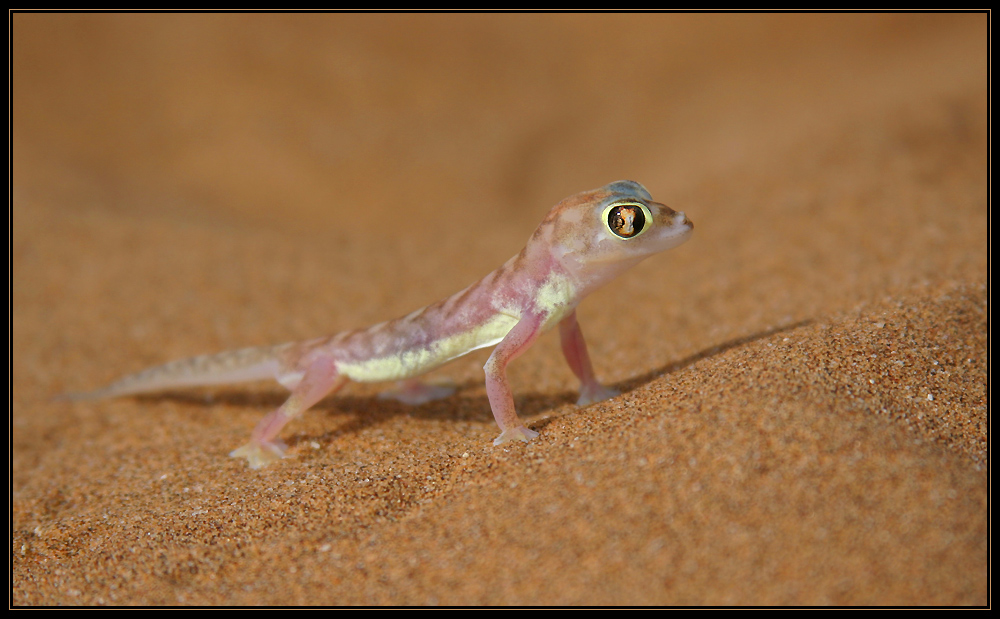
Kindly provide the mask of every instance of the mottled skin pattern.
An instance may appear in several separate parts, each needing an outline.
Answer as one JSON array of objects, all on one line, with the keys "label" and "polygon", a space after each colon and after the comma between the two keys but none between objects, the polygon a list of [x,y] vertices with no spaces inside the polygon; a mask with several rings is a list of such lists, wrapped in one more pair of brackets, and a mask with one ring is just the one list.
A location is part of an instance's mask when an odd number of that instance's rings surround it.
[{"label": "mottled skin pattern", "polygon": [[187,386],[231,383],[273,377],[292,392],[286,402],[259,422],[248,443],[229,455],[246,458],[253,469],[283,456],[284,447],[277,438],[281,430],[290,421],[349,381],[405,381],[399,399],[413,403],[447,394],[421,385],[411,379],[448,361],[482,347],[497,345],[484,367],[490,405],[501,432],[493,444],[533,439],[538,433],[525,427],[517,415],[506,375],[507,365],[529,348],[540,334],[558,323],[563,354],[581,384],[579,406],[617,395],[597,382],[582,333],[576,319],[575,308],[584,297],[650,255],[675,247],[689,238],[694,225],[682,214],[652,200],[645,187],[633,181],[620,181],[566,198],[549,211],[522,251],[480,281],[439,302],[392,321],[305,342],[246,349],[177,361],[123,378],[88,397],[110,397]]}]

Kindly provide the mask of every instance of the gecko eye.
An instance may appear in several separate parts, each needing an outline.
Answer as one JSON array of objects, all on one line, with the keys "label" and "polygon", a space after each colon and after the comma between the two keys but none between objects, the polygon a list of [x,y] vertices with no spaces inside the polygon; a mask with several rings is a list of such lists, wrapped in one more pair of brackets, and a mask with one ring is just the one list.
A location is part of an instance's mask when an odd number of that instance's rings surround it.
[{"label": "gecko eye", "polygon": [[653,218],[645,205],[638,203],[628,202],[624,203],[613,204],[605,210],[604,217],[608,229],[616,236],[623,239],[631,239],[642,233],[647,228],[647,222]]}]

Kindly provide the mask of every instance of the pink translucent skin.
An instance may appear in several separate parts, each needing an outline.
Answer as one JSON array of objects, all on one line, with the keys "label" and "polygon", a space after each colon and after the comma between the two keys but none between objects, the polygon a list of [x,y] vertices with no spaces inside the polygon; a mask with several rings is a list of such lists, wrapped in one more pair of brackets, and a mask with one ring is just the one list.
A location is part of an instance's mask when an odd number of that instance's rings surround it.
[{"label": "pink translucent skin", "polygon": [[[129,376],[88,396],[109,397],[190,385],[236,382],[272,376],[292,391],[286,402],[257,425],[249,442],[229,455],[246,459],[253,469],[284,456],[284,446],[277,438],[286,424],[350,380],[403,380],[394,397],[412,403],[450,394],[447,388],[421,386],[414,378],[452,359],[485,346],[496,345],[484,368],[489,401],[500,432],[493,445],[534,439],[539,433],[525,427],[517,415],[505,368],[531,346],[542,332],[558,324],[564,357],[580,384],[580,407],[618,394],[598,383],[574,309],[582,299],[646,257],[682,244],[694,228],[685,215],[653,201],[644,187],[634,181],[621,181],[568,197],[551,209],[520,252],[480,281],[439,302],[392,321],[328,337],[267,348],[253,348],[178,361]],[[622,217],[617,221],[611,209],[617,208]]]}]

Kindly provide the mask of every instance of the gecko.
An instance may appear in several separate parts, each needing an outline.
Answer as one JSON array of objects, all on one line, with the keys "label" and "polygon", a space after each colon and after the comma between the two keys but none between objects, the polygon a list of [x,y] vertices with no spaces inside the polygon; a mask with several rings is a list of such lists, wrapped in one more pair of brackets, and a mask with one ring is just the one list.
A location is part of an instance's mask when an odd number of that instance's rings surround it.
[{"label": "gecko", "polygon": [[415,377],[475,350],[496,345],[484,366],[486,390],[492,413],[501,433],[492,443],[497,446],[512,441],[529,441],[539,435],[518,418],[506,371],[508,365],[529,348],[544,331],[558,325],[563,355],[580,384],[578,407],[619,395],[597,380],[575,309],[586,296],[649,256],[680,245],[690,237],[694,226],[684,213],[652,200],[648,190],[636,181],[622,180],[563,199],[549,211],[521,251],[500,267],[454,295],[391,321],[315,339],[272,346],[247,348],[175,361],[126,376],[83,397],[108,398],[187,387],[238,383],[272,378],[290,391],[287,400],[258,423],[247,443],[229,454],[256,469],[284,456],[286,446],[278,438],[284,426],[350,380],[364,382],[399,381],[398,399],[414,404],[449,394],[451,389],[420,384]]}]

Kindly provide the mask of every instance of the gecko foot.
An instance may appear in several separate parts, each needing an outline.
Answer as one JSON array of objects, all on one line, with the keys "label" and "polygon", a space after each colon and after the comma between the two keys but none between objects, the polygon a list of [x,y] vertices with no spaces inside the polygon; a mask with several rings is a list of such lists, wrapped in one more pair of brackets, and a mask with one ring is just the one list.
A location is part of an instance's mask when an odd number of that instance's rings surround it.
[{"label": "gecko foot", "polygon": [[610,399],[618,396],[622,393],[617,390],[599,385],[589,389],[582,389],[576,405],[580,407],[586,406],[593,403]]},{"label": "gecko foot", "polygon": [[522,425],[515,428],[511,428],[503,431],[500,436],[493,440],[493,446],[498,446],[508,442],[518,440],[524,442],[528,442],[540,434]]},{"label": "gecko foot", "polygon": [[378,394],[378,399],[392,399],[408,405],[418,405],[435,400],[448,397],[456,391],[454,384],[450,383],[432,384],[413,380],[409,381],[400,381],[394,388]]},{"label": "gecko foot", "polygon": [[260,443],[255,441],[252,441],[233,451],[229,455],[230,457],[246,459],[251,469],[258,469],[268,464],[284,457],[285,445],[279,442]]}]

